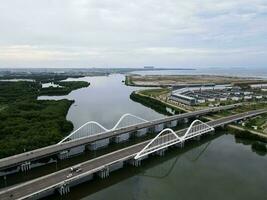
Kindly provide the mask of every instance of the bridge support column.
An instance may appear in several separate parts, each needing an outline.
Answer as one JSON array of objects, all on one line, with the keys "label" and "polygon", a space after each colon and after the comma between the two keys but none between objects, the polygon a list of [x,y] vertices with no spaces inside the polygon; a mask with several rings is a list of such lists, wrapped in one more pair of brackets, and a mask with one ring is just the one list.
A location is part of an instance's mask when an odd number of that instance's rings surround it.
[{"label": "bridge support column", "polygon": [[201,139],[201,135],[198,135],[192,138],[195,140],[198,141]]},{"label": "bridge support column", "polygon": [[112,172],[119,169],[123,168],[124,164],[124,162],[122,161],[115,163],[109,166],[109,171]]},{"label": "bridge support column", "polygon": [[65,183],[61,185],[58,190],[61,196],[66,194],[70,192],[70,188],[68,184]]},{"label": "bridge support column", "polygon": [[180,142],[176,144],[175,143],[175,147],[183,148],[184,146],[184,142]]},{"label": "bridge support column", "polygon": [[141,160],[137,159],[139,160],[133,160],[135,159],[131,160],[129,161],[131,162],[129,162],[132,166],[137,167],[141,166]]},{"label": "bridge support column", "polygon": [[83,153],[85,150],[85,145],[80,145],[82,146],[78,146],[70,149],[69,152],[69,156],[77,155]]},{"label": "bridge support column", "polygon": [[21,165],[21,171],[23,172],[27,171],[31,169],[31,162],[26,162],[22,164]]},{"label": "bridge support column", "polygon": [[138,159],[130,159],[128,162],[129,164],[135,167],[137,167],[141,166],[141,161],[149,157],[147,156],[149,155],[147,155],[143,157]]},{"label": "bridge support column", "polygon": [[188,123],[189,121],[189,119],[188,118],[184,118],[184,123]]},{"label": "bridge support column", "polygon": [[101,170],[102,171],[97,172],[97,175],[103,179],[108,177],[109,175],[109,167],[106,167]]},{"label": "bridge support column", "polygon": [[137,130],[136,136],[139,137],[145,136],[148,131],[148,128],[145,128]]},{"label": "bridge support column", "polygon": [[58,158],[61,160],[63,160],[69,158],[69,151],[65,150],[66,151],[63,151],[58,154]]},{"label": "bridge support column", "polygon": [[156,155],[160,156],[164,156],[165,155],[165,151],[169,148],[165,148],[160,150],[155,152]]},{"label": "bridge support column", "polygon": [[178,123],[178,121],[176,120],[175,120],[168,122],[167,125],[168,128],[176,127]]},{"label": "bridge support column", "polygon": [[155,132],[159,132],[163,130],[164,126],[164,124],[158,124],[156,125],[155,126]]},{"label": "bridge support column", "polygon": [[211,131],[207,133],[211,135],[215,134],[215,130]]},{"label": "bridge support column", "polygon": [[115,142],[118,143],[119,143],[129,140],[130,136],[130,133],[125,133],[120,135],[119,135],[115,137]]},{"label": "bridge support column", "polygon": [[102,148],[103,148],[109,145],[109,138],[101,140],[100,140],[93,143],[89,144],[88,148],[91,150],[96,150]]}]

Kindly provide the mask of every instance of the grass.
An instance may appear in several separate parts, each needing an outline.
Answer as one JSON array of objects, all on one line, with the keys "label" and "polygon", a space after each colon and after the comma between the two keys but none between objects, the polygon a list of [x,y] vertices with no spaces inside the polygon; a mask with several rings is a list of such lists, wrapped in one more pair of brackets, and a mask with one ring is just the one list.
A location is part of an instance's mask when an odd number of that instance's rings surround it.
[{"label": "grass", "polygon": [[139,93],[145,95],[155,97],[169,93],[171,90],[167,88],[161,88],[159,89],[148,89],[139,91]]}]

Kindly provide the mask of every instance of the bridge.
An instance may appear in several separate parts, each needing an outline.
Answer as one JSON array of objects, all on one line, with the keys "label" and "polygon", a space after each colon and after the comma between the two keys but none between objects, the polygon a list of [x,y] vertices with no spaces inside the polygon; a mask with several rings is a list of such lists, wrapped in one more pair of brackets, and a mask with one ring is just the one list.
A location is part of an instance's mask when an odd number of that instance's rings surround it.
[{"label": "bridge", "polygon": [[92,179],[94,176],[98,176],[102,178],[107,178],[110,172],[121,168],[126,164],[130,164],[135,166],[139,166],[142,160],[146,159],[150,155],[156,154],[159,155],[163,155],[166,150],[171,147],[182,147],[187,140],[198,139],[205,134],[213,132],[214,129],[236,121],[262,114],[267,112],[267,109],[261,109],[234,115],[211,121],[204,123],[198,120],[194,121],[189,128],[180,130],[175,132],[171,129],[168,128],[161,131],[154,139],[145,141],[107,154],[82,163],[77,166],[82,170],[75,172],[71,172],[70,168],[64,169],[54,173],[11,187],[3,191],[0,191],[0,200],[17,199],[23,199],[32,198],[37,199],[51,194],[57,191],[62,195],[64,195],[69,192],[71,187]]},{"label": "bridge", "polygon": [[[109,130],[104,127],[96,122],[89,122],[84,125],[76,131],[72,133],[57,144],[38,149],[2,159],[0,159],[0,171],[7,170],[11,168],[14,170],[14,173],[20,170],[27,170],[32,167],[31,162],[36,161],[43,158],[48,158],[52,156],[57,155],[61,159],[67,158],[69,156],[81,153],[85,150],[86,146],[90,146],[88,148],[92,150],[106,146],[109,144],[109,139],[114,137],[116,142],[121,142],[129,138],[129,133],[136,132],[141,135],[146,133],[150,129],[154,129],[155,132],[159,132],[163,129],[165,125],[169,127],[176,126],[178,121],[183,120],[186,122],[191,118],[197,118],[200,116],[205,115],[209,113],[221,111],[222,110],[231,109],[241,105],[242,104],[234,104],[230,105],[210,108],[206,109],[163,118],[151,121],[147,121],[143,119],[139,118],[135,116],[130,116],[130,114],[124,115],[113,128]],[[127,126],[119,125],[125,117],[131,117],[135,118],[138,123],[133,125]],[[89,127],[95,126],[94,133]],[[86,134],[82,133],[84,128],[87,130]],[[99,131],[95,131],[98,127]]]}]

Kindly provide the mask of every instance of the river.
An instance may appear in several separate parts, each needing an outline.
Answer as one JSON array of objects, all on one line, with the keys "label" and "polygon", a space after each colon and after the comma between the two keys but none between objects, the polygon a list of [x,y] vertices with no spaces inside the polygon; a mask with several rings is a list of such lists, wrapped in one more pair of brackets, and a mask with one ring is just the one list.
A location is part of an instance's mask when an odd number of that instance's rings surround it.
[{"label": "river", "polygon": [[129,87],[124,85],[124,76],[119,74],[115,74],[108,76],[91,77],[75,78],[70,78],[65,81],[80,80],[90,82],[90,86],[88,87],[73,91],[69,95],[63,96],[42,96],[38,99],[62,99],[66,98],[68,99],[75,100],[75,104],[71,106],[67,115],[67,119],[71,121],[74,125],[75,130],[76,129],[85,123],[89,121],[96,121],[102,125],[107,128],[112,128],[123,114],[128,113],[135,115],[147,120],[150,120],[164,117],[164,115],[158,113],[153,110],[131,100],[129,97],[132,91],[143,88]]},{"label": "river", "polygon": [[[166,199],[170,200],[183,199],[197,199],[214,200],[212,199],[230,200],[243,199],[241,200],[262,199],[267,199],[267,156],[253,151],[249,142],[243,142],[237,141],[233,135],[224,132],[215,137],[206,139],[186,145],[184,150],[177,149],[169,152],[163,157],[152,157],[144,162],[141,167],[136,168],[132,167],[126,167],[111,174],[109,178],[104,180],[98,179],[81,185],[71,189],[71,193],[66,196],[66,199],[101,200],[105,199],[112,200],[122,199],[137,200],[159,200]],[[66,98],[75,100],[68,113],[67,119],[73,122],[75,128],[77,128],[86,122],[92,120],[96,121],[110,129],[124,113],[131,113],[148,120],[159,118],[164,116],[152,110],[130,100],[129,96],[131,92],[141,88],[128,87],[123,84],[124,76],[116,74],[114,75],[99,77],[87,77],[76,79],[88,81],[92,84],[87,88],[80,89],[72,92],[68,96],[52,97],[43,96],[38,99],[59,99]],[[56,195],[47,199],[57,199],[60,197]]]}]

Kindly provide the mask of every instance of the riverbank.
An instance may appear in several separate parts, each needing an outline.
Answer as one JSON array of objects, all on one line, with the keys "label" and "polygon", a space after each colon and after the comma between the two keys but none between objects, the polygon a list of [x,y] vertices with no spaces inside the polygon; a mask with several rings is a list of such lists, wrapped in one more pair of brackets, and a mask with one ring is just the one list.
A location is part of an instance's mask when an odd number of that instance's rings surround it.
[{"label": "riverbank", "polygon": [[252,150],[255,152],[260,155],[267,155],[267,135],[262,134],[255,131],[250,131],[234,125],[228,125],[226,129],[232,134],[235,136],[236,142],[239,142],[246,145],[250,145]]},{"label": "riverbank", "polygon": [[83,82],[77,83],[72,82],[68,83],[61,83],[67,87],[57,88],[42,88],[41,84],[37,82],[17,81],[19,82],[1,82],[0,87],[0,103],[1,107],[0,118],[0,158],[6,157],[27,151],[47,146],[56,143],[66,135],[70,133],[73,129],[73,124],[65,118],[70,107],[75,102],[72,100],[63,99],[61,100],[37,100],[37,97],[42,94],[47,93],[55,95],[59,95],[64,93],[68,93],[73,90],[87,86]]},{"label": "riverbank", "polygon": [[[146,95],[143,94],[138,91],[135,91],[131,93],[130,98],[132,100],[142,104],[143,105],[148,107],[162,114],[167,115],[171,115],[175,114],[184,113],[185,111],[179,108],[169,104],[166,102],[162,101],[150,96]],[[168,108],[175,112],[171,113],[169,110],[168,112]]]}]

